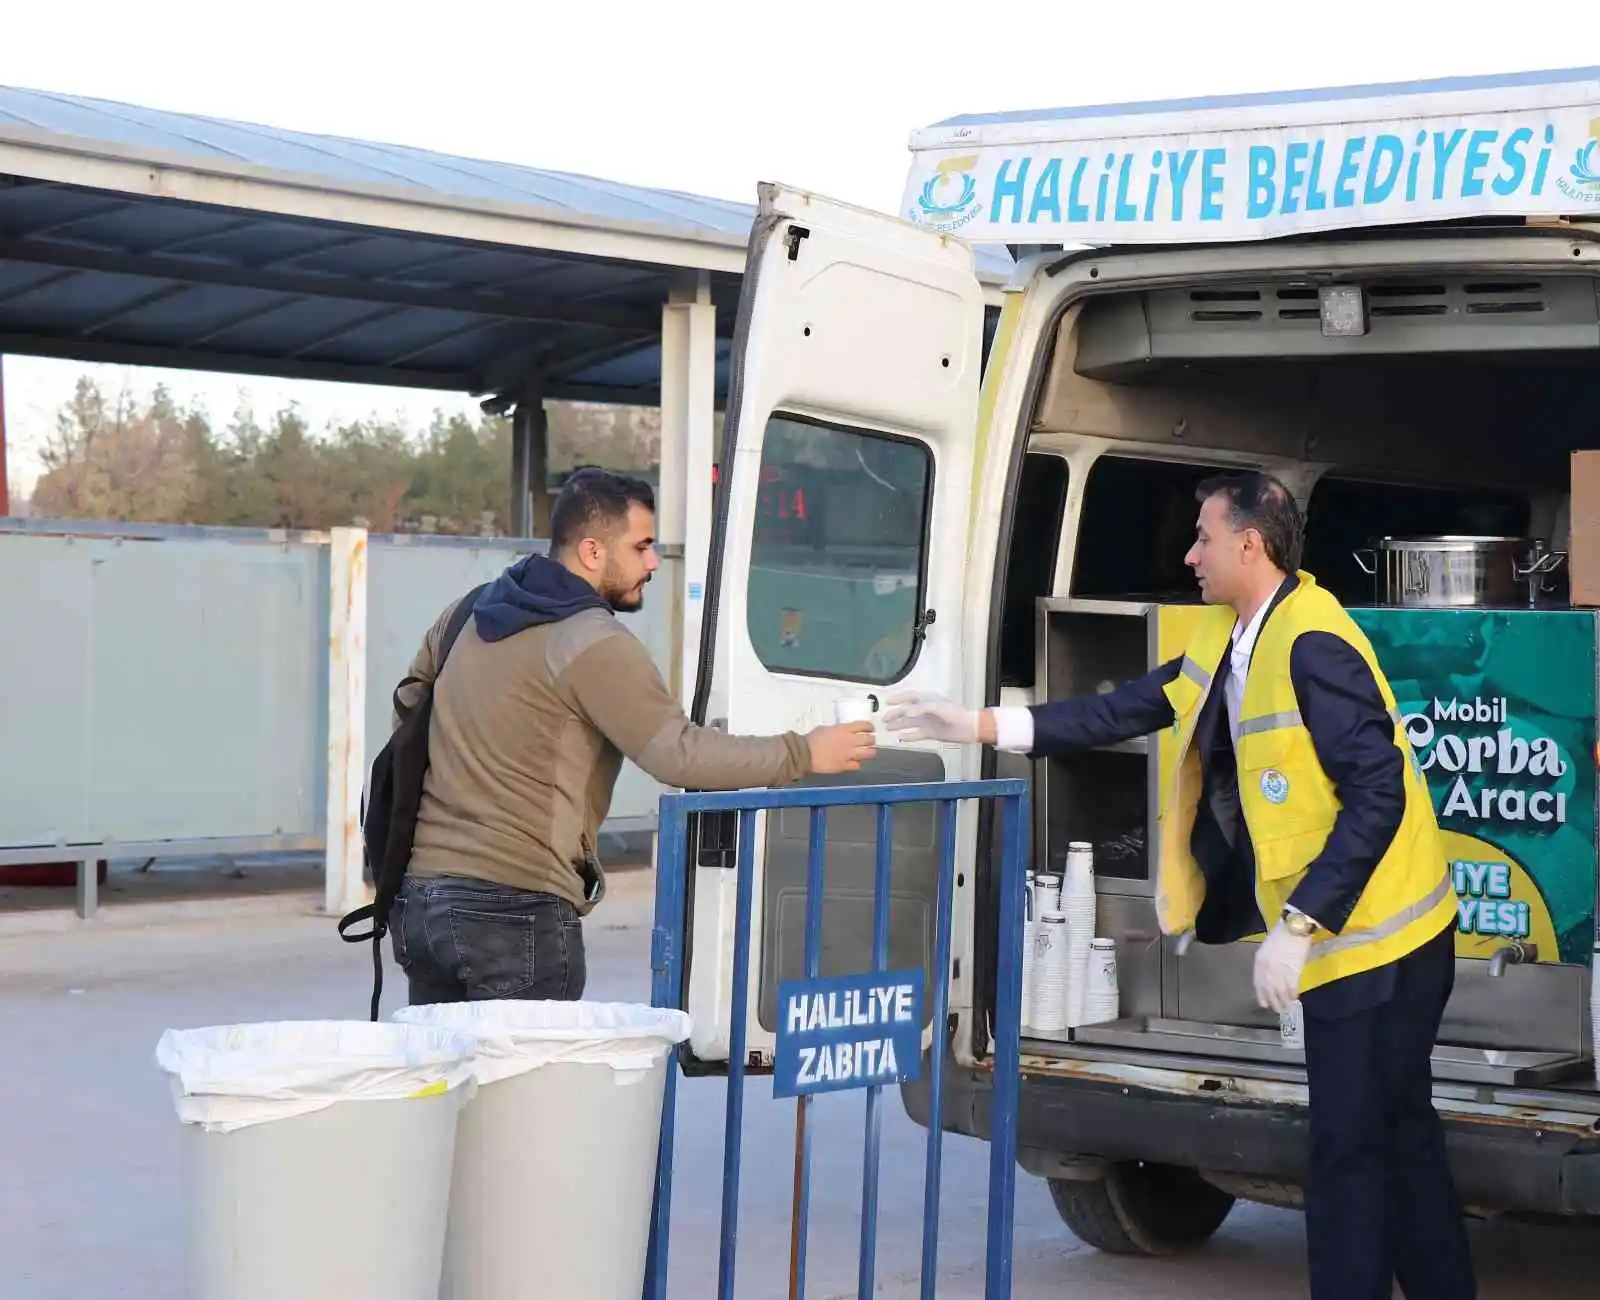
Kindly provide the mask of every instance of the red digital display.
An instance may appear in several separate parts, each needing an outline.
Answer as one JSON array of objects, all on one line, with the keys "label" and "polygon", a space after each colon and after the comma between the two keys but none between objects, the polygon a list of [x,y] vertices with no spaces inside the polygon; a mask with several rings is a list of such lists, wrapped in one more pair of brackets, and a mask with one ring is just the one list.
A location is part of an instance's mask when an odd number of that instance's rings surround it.
[{"label": "red digital display", "polygon": [[[773,541],[802,539],[784,537],[781,524],[802,524],[809,519],[806,487],[792,481],[789,475],[777,467],[763,467],[756,505],[756,521],[759,532],[766,540]],[[714,489],[720,481],[719,466],[713,465],[712,477]]]}]

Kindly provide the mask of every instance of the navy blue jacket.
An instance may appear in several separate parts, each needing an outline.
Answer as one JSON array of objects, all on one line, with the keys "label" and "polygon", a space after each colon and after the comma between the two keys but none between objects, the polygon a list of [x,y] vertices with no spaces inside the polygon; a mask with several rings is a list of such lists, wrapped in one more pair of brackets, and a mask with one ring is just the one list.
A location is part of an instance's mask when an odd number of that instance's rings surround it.
[{"label": "navy blue jacket", "polygon": [[[1324,846],[1289,901],[1335,933],[1342,930],[1376,866],[1398,830],[1405,808],[1405,760],[1394,744],[1393,724],[1372,672],[1357,650],[1335,635],[1313,632],[1297,637],[1291,652],[1291,677],[1300,711],[1323,771],[1333,783],[1342,806]],[[1206,895],[1194,928],[1199,942],[1226,943],[1266,929],[1254,896],[1255,862],[1239,803],[1236,769],[1223,688],[1232,666],[1225,653],[1196,724],[1194,742],[1202,763],[1202,793],[1190,847],[1206,881]],[[1114,691],[1032,706],[1035,757],[1112,744],[1172,727],[1175,714],[1162,688],[1176,676],[1182,659],[1175,659]],[[1341,1015],[1383,1001],[1393,988],[1392,965],[1315,989],[1304,999],[1307,1014]],[[1262,625],[1298,581],[1291,575],[1274,596]]]}]

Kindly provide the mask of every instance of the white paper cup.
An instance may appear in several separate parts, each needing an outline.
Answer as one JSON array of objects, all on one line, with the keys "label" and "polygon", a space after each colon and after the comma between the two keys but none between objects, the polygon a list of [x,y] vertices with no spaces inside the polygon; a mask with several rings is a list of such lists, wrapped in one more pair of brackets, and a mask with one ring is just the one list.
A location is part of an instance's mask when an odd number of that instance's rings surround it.
[{"label": "white paper cup", "polygon": [[1095,938],[1090,945],[1087,988],[1097,995],[1107,992],[1114,993],[1118,986],[1117,954],[1114,941],[1108,938]]},{"label": "white paper cup", "polygon": [[1114,940],[1097,937],[1090,944],[1084,981],[1082,1017],[1080,1023],[1087,1025],[1106,1022],[1117,1018],[1119,1007],[1117,960]]},{"label": "white paper cup", "polygon": [[1304,1050],[1304,1034],[1303,1011],[1300,1001],[1296,1000],[1280,1017],[1280,1035],[1282,1046],[1290,1050]]},{"label": "white paper cup", "polygon": [[1045,914],[1058,911],[1061,900],[1062,876],[1049,872],[1037,872],[1034,878],[1036,917],[1042,919]]},{"label": "white paper cup", "polygon": [[836,701],[834,705],[835,724],[843,724],[872,721],[875,710],[875,702],[868,698],[850,698]]}]

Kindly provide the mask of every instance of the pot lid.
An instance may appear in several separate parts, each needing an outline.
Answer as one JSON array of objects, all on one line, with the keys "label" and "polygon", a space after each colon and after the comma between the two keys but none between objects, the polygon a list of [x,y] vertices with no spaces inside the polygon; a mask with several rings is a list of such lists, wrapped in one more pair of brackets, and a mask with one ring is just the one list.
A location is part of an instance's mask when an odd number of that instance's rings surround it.
[{"label": "pot lid", "polygon": [[1407,536],[1386,536],[1374,539],[1370,545],[1389,547],[1471,546],[1483,546],[1526,545],[1536,540],[1528,537],[1469,535],[1411,535]]}]

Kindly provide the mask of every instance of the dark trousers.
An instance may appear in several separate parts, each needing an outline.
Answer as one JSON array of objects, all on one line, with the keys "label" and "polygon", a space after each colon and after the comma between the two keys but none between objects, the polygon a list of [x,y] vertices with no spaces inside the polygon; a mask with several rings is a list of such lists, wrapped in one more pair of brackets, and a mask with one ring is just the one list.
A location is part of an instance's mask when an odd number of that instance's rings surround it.
[{"label": "dark trousers", "polygon": [[475,1000],[578,1000],[586,984],[586,964],[581,919],[571,903],[560,897],[466,877],[438,877],[407,877],[392,905],[389,925],[395,959],[408,978],[410,1004],[418,1005]]},{"label": "dark trousers", "polygon": [[1311,1160],[1305,1199],[1312,1300],[1389,1300],[1396,1280],[1408,1300],[1474,1300],[1476,1283],[1460,1202],[1447,1165],[1443,1127],[1432,1102],[1430,1056],[1454,978],[1453,927],[1396,964],[1393,995],[1378,1005],[1331,1018],[1305,1016],[1305,1043],[1310,1096]]}]

